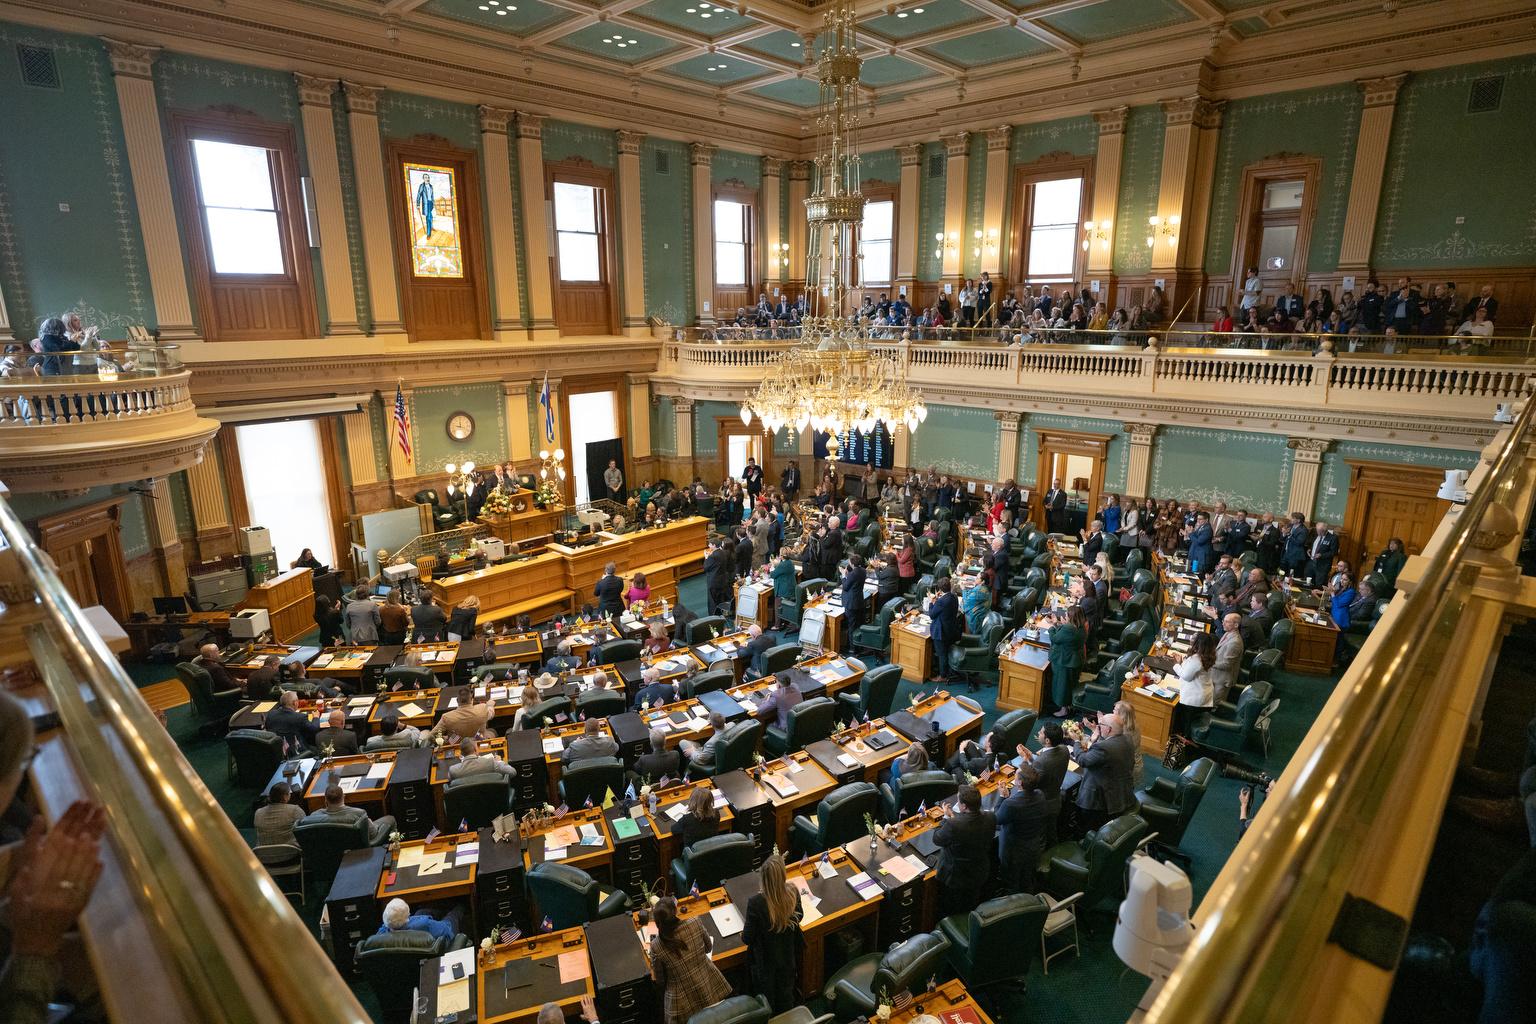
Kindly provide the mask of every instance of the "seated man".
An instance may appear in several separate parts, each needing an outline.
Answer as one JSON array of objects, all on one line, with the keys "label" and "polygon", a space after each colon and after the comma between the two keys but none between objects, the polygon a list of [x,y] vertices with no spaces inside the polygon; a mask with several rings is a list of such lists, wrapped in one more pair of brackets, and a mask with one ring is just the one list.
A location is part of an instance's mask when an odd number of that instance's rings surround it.
[{"label": "seated man", "polygon": [[270,699],[277,689],[281,679],[282,660],[280,656],[273,654],[265,657],[260,668],[253,670],[247,677],[245,683],[245,694],[248,699],[262,701]]},{"label": "seated man", "polygon": [[748,627],[749,640],[741,649],[738,657],[746,660],[748,677],[753,678],[760,677],[763,673],[763,655],[777,642],[771,634],[765,634],[759,625],[753,624]]},{"label": "seated man", "polygon": [[351,823],[361,819],[368,822],[368,839],[371,846],[383,846],[397,823],[392,815],[385,815],[375,820],[370,818],[364,809],[345,805],[345,793],[337,783],[331,782],[325,790],[325,806],[304,817],[302,823],[325,822],[338,822]]},{"label": "seated man", "polygon": [[711,734],[702,745],[688,739],[683,739],[679,745],[679,749],[690,764],[703,769],[713,769],[717,747],[723,737],[726,725],[723,715],[718,712],[710,712],[709,719]]},{"label": "seated man", "polygon": [[382,922],[377,934],[385,934],[407,930],[425,931],[435,939],[451,942],[459,932],[463,913],[462,906],[455,906],[440,918],[424,913],[412,914],[409,905],[401,898],[392,898],[386,906],[382,915]]},{"label": "seated man", "polygon": [[339,708],[328,714],[326,727],[319,729],[315,736],[315,745],[323,751],[329,748],[333,755],[354,755],[360,752],[358,739],[355,733],[346,727],[345,712]]},{"label": "seated man", "polygon": [[476,741],[471,738],[463,738],[458,745],[460,759],[447,769],[450,780],[488,773],[496,773],[509,778],[517,776],[517,770],[492,752],[478,753]]},{"label": "seated man", "polygon": [[192,663],[208,672],[212,681],[214,692],[221,692],[241,688],[239,683],[232,677],[222,663],[218,645],[210,643],[202,646],[197,657],[192,659]]},{"label": "seated man", "polygon": [[297,710],[298,695],[290,690],[281,694],[278,705],[265,714],[263,724],[264,729],[281,737],[286,751],[290,753],[299,753],[309,749],[320,726]]},{"label": "seated man", "polygon": [[573,671],[581,667],[581,660],[573,655],[569,639],[563,639],[557,644],[556,655],[548,660],[544,667],[545,672],[556,675],[565,671]]},{"label": "seated man", "polygon": [[302,662],[296,661],[286,669],[287,678],[281,680],[280,687],[284,690],[293,690],[308,698],[317,695],[329,698],[341,696],[344,692],[339,680],[328,678],[311,678],[307,676],[307,669]]},{"label": "seated man", "polygon": [[397,715],[390,714],[382,718],[379,724],[379,733],[368,739],[364,746],[365,752],[412,748],[421,745],[421,732],[414,726],[402,726]]},{"label": "seated man", "polygon": [[608,734],[601,732],[601,722],[596,718],[585,721],[582,736],[573,742],[565,749],[561,760],[568,765],[584,759],[616,756],[619,750],[617,742]]},{"label": "seated man", "polygon": [[455,737],[473,737],[482,738],[496,735],[488,725],[495,713],[495,706],[489,703],[486,696],[476,696],[471,688],[465,687],[458,692],[459,705],[445,713],[432,728],[431,735],[434,739],[440,735]]},{"label": "seated man", "polygon": [[782,730],[787,729],[790,711],[803,699],[788,673],[778,675],[777,685],[763,702],[757,706],[756,716],[770,725],[775,725]]},{"label": "seated man", "polygon": [[642,686],[636,694],[635,707],[658,707],[673,700],[675,692],[671,684],[661,682],[659,669],[647,668],[642,671]]},{"label": "seated man", "polygon": [[676,778],[681,775],[681,758],[679,751],[666,749],[665,733],[652,728],[649,732],[649,751],[636,759],[631,775],[643,782],[655,782],[663,777]]},{"label": "seated man", "polygon": [[305,816],[304,812],[292,799],[292,788],[286,781],[273,783],[267,794],[267,803],[255,810],[253,822],[257,836],[256,845],[281,845],[298,846],[293,832],[293,826]]}]

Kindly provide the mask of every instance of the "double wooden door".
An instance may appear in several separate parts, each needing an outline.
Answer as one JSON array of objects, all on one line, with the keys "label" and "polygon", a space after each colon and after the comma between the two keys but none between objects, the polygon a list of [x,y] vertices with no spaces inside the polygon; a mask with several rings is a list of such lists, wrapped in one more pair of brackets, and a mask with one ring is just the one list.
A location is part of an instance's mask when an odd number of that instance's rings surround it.
[{"label": "double wooden door", "polygon": [[1390,538],[1400,538],[1409,555],[1422,551],[1450,504],[1436,496],[1445,472],[1433,468],[1381,463],[1349,462],[1350,482],[1343,529],[1343,556],[1363,572],[1369,572],[1375,556],[1385,549]]},{"label": "double wooden door", "polygon": [[39,519],[36,524],[39,543],[54,561],[63,585],[83,608],[101,604],[116,621],[124,622],[131,608],[130,589],[121,548],[120,525],[123,504],[128,497],[120,495],[82,507]]}]

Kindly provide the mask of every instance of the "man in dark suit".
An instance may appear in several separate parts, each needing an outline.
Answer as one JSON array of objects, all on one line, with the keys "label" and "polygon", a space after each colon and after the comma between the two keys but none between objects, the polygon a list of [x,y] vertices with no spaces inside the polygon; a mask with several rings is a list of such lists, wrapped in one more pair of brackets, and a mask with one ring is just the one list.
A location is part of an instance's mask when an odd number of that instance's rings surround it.
[{"label": "man in dark suit", "polygon": [[1088,527],[1087,534],[1082,546],[1082,561],[1086,564],[1093,564],[1098,554],[1102,551],[1104,538],[1102,520],[1093,520]]},{"label": "man in dark suit", "polygon": [[330,712],[327,718],[327,725],[316,732],[314,741],[316,746],[323,751],[329,747],[332,754],[338,756],[359,754],[360,750],[358,738],[354,732],[346,727],[345,712],[339,708]]},{"label": "man in dark suit", "polygon": [[740,650],[737,656],[738,660],[745,662],[746,668],[753,676],[761,676],[763,672],[762,658],[766,651],[776,645],[776,639],[772,634],[764,633],[760,626],[754,624],[748,627],[749,640]]},{"label": "man in dark suit", "polygon": [[222,663],[218,645],[209,643],[200,647],[198,656],[191,660],[193,664],[205,670],[211,678],[213,691],[216,693],[241,688],[240,684],[232,677]]},{"label": "man in dark suit", "polygon": [[1061,479],[1055,479],[1044,497],[1043,502],[1047,525],[1047,533],[1063,533],[1067,503],[1067,493],[1062,489],[1062,483]]},{"label": "man in dark suit", "polygon": [[1467,302],[1463,308],[1461,321],[1473,320],[1476,310],[1484,309],[1487,321],[1496,321],[1499,302],[1493,295],[1493,285],[1484,284],[1481,289],[1479,296]]},{"label": "man in dark suit", "polygon": [[990,326],[995,312],[993,308],[993,301],[994,285],[990,278],[989,273],[984,271],[977,286],[977,310],[981,326]]},{"label": "man in dark suit", "polygon": [[1041,747],[1032,753],[1023,743],[1017,746],[1019,764],[1033,767],[1039,776],[1037,786],[1046,800],[1048,811],[1048,821],[1045,845],[1048,849],[1056,840],[1057,825],[1062,805],[1061,789],[1069,766],[1070,753],[1061,723],[1057,721],[1048,721],[1038,730],[1037,737]]},{"label": "man in dark suit", "polygon": [[1278,296],[1274,310],[1279,312],[1292,321],[1300,319],[1305,312],[1305,301],[1299,290],[1297,283],[1292,281],[1288,293]]},{"label": "man in dark suit", "polygon": [[274,654],[264,657],[262,666],[249,673],[246,679],[244,690],[247,698],[260,701],[269,699],[281,683],[282,677],[282,659],[279,655]]},{"label": "man in dark suit", "polygon": [[884,608],[886,602],[899,595],[902,589],[899,570],[893,553],[887,551],[871,563],[876,568],[877,592],[874,606],[877,611]]},{"label": "man in dark suit", "polygon": [[781,475],[781,491],[787,501],[792,502],[797,498],[801,485],[801,475],[798,461],[790,459]]},{"label": "man in dark suit", "polygon": [[1248,549],[1252,531],[1252,525],[1249,520],[1245,509],[1239,509],[1227,530],[1225,551],[1236,557],[1241,555]]},{"label": "man in dark suit", "polygon": [[844,556],[845,538],[839,517],[834,515],[827,520],[825,534],[821,539],[820,549],[822,577],[833,581],[838,578],[838,568]]},{"label": "man in dark suit", "polygon": [[667,750],[665,734],[659,730],[653,729],[649,733],[649,750],[636,758],[632,772],[633,777],[645,784],[656,784],[664,776],[675,780],[681,776],[681,758],[678,750]]},{"label": "man in dark suit", "polygon": [[1044,317],[1049,318],[1055,303],[1049,286],[1043,286],[1034,307],[1039,310]]},{"label": "man in dark suit", "polygon": [[1254,544],[1259,566],[1268,574],[1276,572],[1280,565],[1282,551],[1284,544],[1284,538],[1278,524],[1271,513],[1266,512],[1261,515]]},{"label": "man in dark suit", "polygon": [[841,579],[840,597],[844,612],[844,619],[842,637],[846,644],[851,637],[852,631],[864,622],[865,610],[865,597],[864,593],[866,574],[863,558],[856,552],[848,555],[848,569]]},{"label": "man in dark suit", "polygon": [[1010,520],[1016,525],[1019,520],[1019,512],[1023,502],[1022,492],[1013,479],[1009,479],[1003,484],[998,496],[1010,514]]},{"label": "man in dark suit", "polygon": [[443,642],[446,638],[447,620],[442,608],[429,598],[411,608],[411,615],[416,642]]},{"label": "man in dark suit", "polygon": [[598,601],[598,612],[601,617],[621,616],[624,610],[623,593],[623,580],[617,575],[615,563],[610,562],[605,565],[604,574],[594,587],[594,595]]},{"label": "man in dark suit", "polygon": [[734,568],[736,576],[746,576],[751,573],[753,558],[753,542],[745,527],[737,527],[734,533],[735,538],[734,555]]},{"label": "man in dark suit", "polygon": [[1419,321],[1423,304],[1419,289],[1412,285],[1409,277],[1398,278],[1397,286],[1385,299],[1383,307],[1383,320],[1385,326],[1392,326],[1401,334],[1411,333]]},{"label": "man in dark suit", "polygon": [[1274,619],[1268,610],[1266,594],[1254,592],[1249,597],[1240,627],[1240,633],[1245,650],[1261,651],[1267,642]]},{"label": "man in dark suit", "polygon": [[753,458],[749,458],[742,477],[745,489],[751,503],[755,504],[763,485],[763,472]]},{"label": "man in dark suit", "polygon": [[675,693],[672,683],[665,683],[660,680],[660,670],[653,668],[647,668],[642,671],[641,686],[635,694],[634,707],[639,708],[643,706],[656,707],[672,702]]},{"label": "man in dark suit", "polygon": [[1338,552],[1339,540],[1337,534],[1330,530],[1326,522],[1320,519],[1315,524],[1308,550],[1309,563],[1307,571],[1312,580],[1318,584],[1327,579],[1334,559]]},{"label": "man in dark suit", "polygon": [[951,591],[951,579],[946,576],[935,581],[935,595],[929,605],[928,612],[931,622],[930,630],[934,652],[934,681],[947,681],[949,674],[949,653],[951,645],[958,641],[963,631],[958,599]]},{"label": "man in dark suit", "polygon": [[1046,836],[1050,828],[1052,815],[1050,803],[1038,787],[1040,773],[1028,763],[1019,767],[1013,781],[1013,788],[997,808],[996,817],[999,828],[999,850],[1003,885],[1006,892],[1032,893],[1036,891],[1035,875]]},{"label": "man in dark suit", "polygon": [[278,705],[265,714],[263,724],[265,730],[281,737],[284,743],[285,754],[298,754],[309,750],[318,730],[318,725],[296,709],[298,695],[290,691],[282,693]]},{"label": "man in dark suit", "polygon": [[1113,714],[1099,716],[1096,736],[1079,746],[1077,761],[1084,774],[1077,795],[1078,822],[1084,832],[1091,832],[1112,818],[1136,808],[1132,778],[1135,757],[1140,756],[1124,733],[1119,717]]},{"label": "man in dark suit", "polygon": [[732,593],[732,582],[734,574],[734,560],[723,548],[721,539],[715,538],[709,541],[709,551],[704,562],[704,568],[709,605],[707,614],[712,615],[719,613],[721,609],[730,605]]},{"label": "man in dark suit", "polygon": [[981,892],[990,872],[992,846],[996,842],[997,822],[992,812],[981,810],[981,794],[974,785],[960,786],[953,809],[934,835],[934,842],[939,851],[937,871],[940,916],[970,912],[980,901]]},{"label": "man in dark suit", "polygon": [[991,608],[996,609],[1000,606],[1001,596],[1006,590],[1010,577],[1009,553],[1006,538],[1000,537],[993,537],[990,542],[990,550],[982,559],[982,569],[991,569],[993,573],[993,582],[991,598]]},{"label": "man in dark suit", "polygon": [[1281,568],[1292,575],[1304,575],[1307,567],[1309,542],[1311,535],[1300,513],[1293,513],[1283,538]]}]

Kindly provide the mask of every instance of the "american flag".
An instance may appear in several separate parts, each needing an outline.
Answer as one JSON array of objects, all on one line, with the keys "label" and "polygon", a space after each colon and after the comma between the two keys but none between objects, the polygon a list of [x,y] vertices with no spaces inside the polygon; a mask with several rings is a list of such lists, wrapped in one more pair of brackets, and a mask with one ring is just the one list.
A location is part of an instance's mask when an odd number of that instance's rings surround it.
[{"label": "american flag", "polygon": [[434,826],[425,837],[425,842],[430,843],[441,835],[440,830]]},{"label": "american flag", "polygon": [[554,416],[552,398],[547,370],[546,370],[540,394],[539,402],[544,410],[544,426],[547,443],[553,443],[555,439],[554,424]]},{"label": "american flag", "polygon": [[515,926],[502,931],[497,944],[503,946],[509,946],[522,936],[521,929]]},{"label": "american flag", "polygon": [[700,892],[696,880],[691,886],[689,895],[695,897],[700,895]]},{"label": "american flag", "polygon": [[458,832],[463,833],[469,831],[467,818],[463,818],[459,824]]},{"label": "american flag", "polygon": [[912,1003],[913,998],[910,992],[906,991],[902,991],[895,996],[892,1000],[892,1005],[893,1009],[898,1010],[904,1009]]},{"label": "american flag", "polygon": [[397,390],[394,409],[394,418],[396,441],[405,458],[410,458],[412,454],[412,448],[410,440],[410,425],[401,383],[397,381]]},{"label": "american flag", "polygon": [[551,919],[547,916],[543,918],[540,927],[543,932],[552,932],[554,927]]},{"label": "american flag", "polygon": [[593,802],[590,795],[584,800],[584,808],[589,809],[593,807]]}]

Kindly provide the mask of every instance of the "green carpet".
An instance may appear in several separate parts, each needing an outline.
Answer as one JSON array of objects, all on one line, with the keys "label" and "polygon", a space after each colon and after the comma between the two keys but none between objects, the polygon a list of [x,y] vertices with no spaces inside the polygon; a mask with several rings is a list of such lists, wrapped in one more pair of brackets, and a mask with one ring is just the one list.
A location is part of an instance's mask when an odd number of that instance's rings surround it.
[{"label": "green carpet", "polygon": [[[1035,965],[1025,995],[1004,995],[995,1017],[1000,1024],[1103,1024],[1126,1021],[1146,988],[1146,978],[1126,971],[1110,947],[1115,921],[1115,906],[1109,902],[1082,917],[1081,956],[1055,958],[1048,976]],[[1182,847],[1192,858],[1190,877],[1197,907],[1236,843],[1237,795],[1242,782],[1218,776],[1186,831]],[[1269,757],[1251,749],[1245,762],[1278,776],[1330,694],[1336,680],[1278,672],[1272,684],[1282,704],[1273,719]],[[228,776],[223,740],[199,738],[193,729],[187,705],[169,712],[168,725],[188,760],[236,826],[250,839],[254,793],[234,789]],[[698,612],[706,606],[702,575],[681,583],[680,600]],[[133,665],[128,670],[141,687],[172,676],[167,666]],[[986,688],[971,696],[983,707],[988,727],[996,715],[995,688]],[[319,904],[313,895],[303,919],[317,930]],[[932,690],[903,681],[897,694],[897,707],[918,689]],[[374,1010],[373,998],[364,984],[352,986],[367,1009]],[[1167,774],[1155,758],[1146,759],[1147,779]],[[951,691],[964,693],[963,685]]]}]

